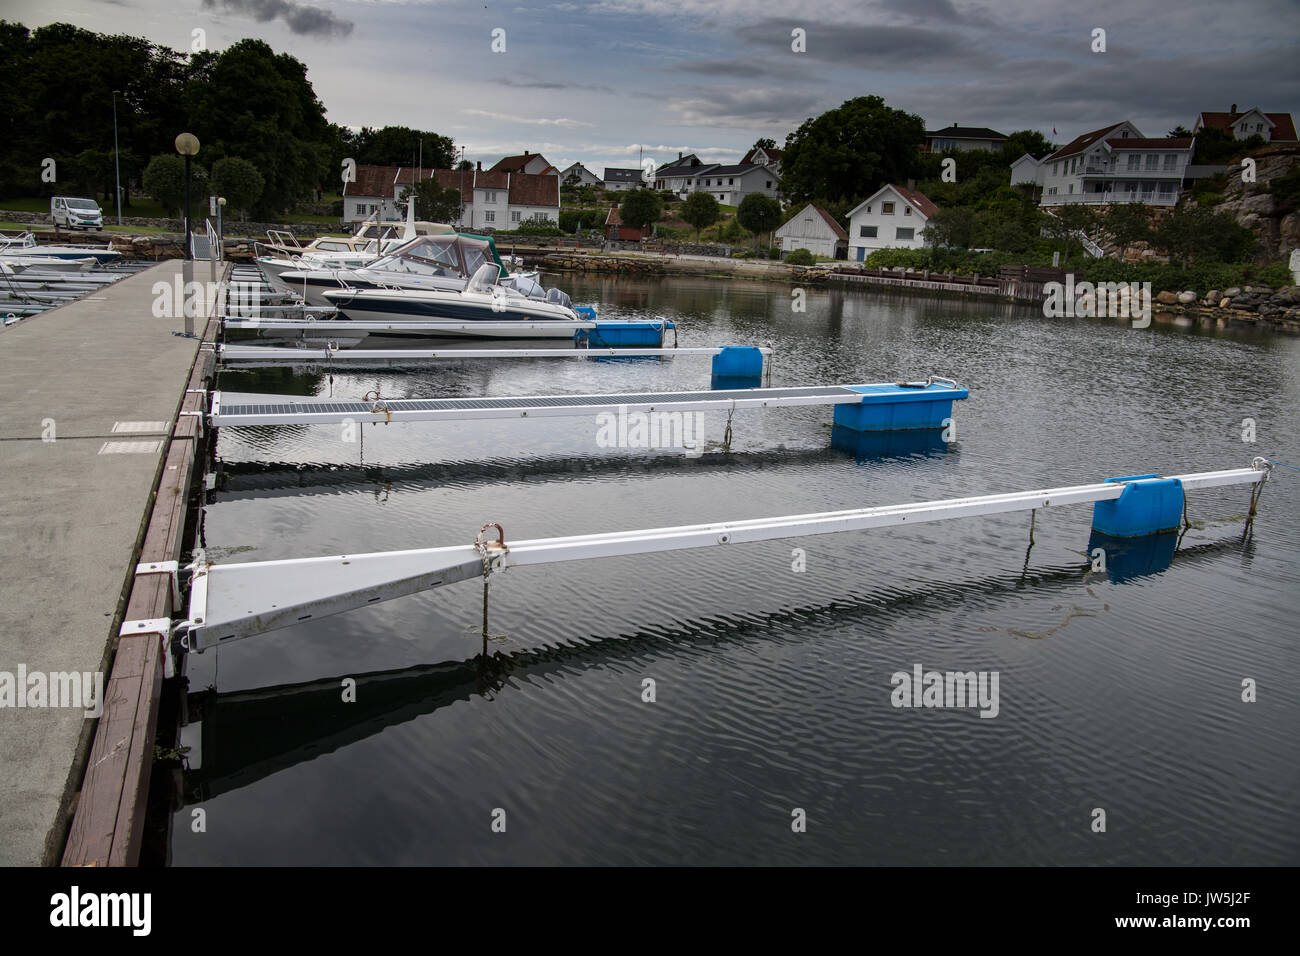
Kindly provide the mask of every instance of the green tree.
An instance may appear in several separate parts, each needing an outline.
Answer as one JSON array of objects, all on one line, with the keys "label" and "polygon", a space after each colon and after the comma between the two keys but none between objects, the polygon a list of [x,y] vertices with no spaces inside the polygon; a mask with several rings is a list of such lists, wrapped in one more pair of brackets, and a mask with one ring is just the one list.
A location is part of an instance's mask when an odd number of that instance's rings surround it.
[{"label": "green tree", "polygon": [[1149,240],[1151,232],[1151,215],[1145,204],[1134,202],[1115,204],[1108,207],[1104,216],[1098,217],[1098,229],[1112,243],[1118,247],[1118,255],[1122,262],[1129,247],[1140,241]]},{"label": "green tree", "polygon": [[662,211],[662,201],[656,193],[648,189],[642,188],[626,192],[619,208],[619,215],[623,224],[630,228],[646,230],[657,221]]},{"label": "green tree", "polygon": [[776,200],[760,193],[751,193],[743,199],[737,210],[736,217],[741,226],[757,236],[762,233],[774,231],[782,222],[781,204]]},{"label": "green tree", "polygon": [[[459,218],[461,210],[461,196],[457,189],[449,187],[444,189],[433,176],[420,181],[414,188],[416,216],[418,220],[442,223],[453,223]],[[411,194],[413,187],[407,186],[401,191],[400,200],[404,204]]]},{"label": "green tree", "polygon": [[751,149],[763,149],[767,150],[774,149],[776,146],[775,139],[763,137],[756,140]]},{"label": "green tree", "polygon": [[1215,213],[1204,207],[1180,207],[1152,232],[1152,241],[1156,248],[1186,268],[1191,261],[1204,262],[1229,262],[1246,261],[1254,255],[1258,246],[1258,239],[1251,230],[1237,223],[1231,215],[1224,213]]},{"label": "green tree", "polygon": [[225,197],[229,205],[244,218],[260,197],[265,184],[265,179],[253,164],[239,157],[226,157],[213,162],[210,180],[210,188],[216,195]]},{"label": "green tree", "polygon": [[[144,172],[141,183],[145,192],[167,209],[177,211],[183,218],[185,194],[185,160],[177,153],[165,154],[153,156]],[[202,195],[207,176],[202,167],[191,160],[191,201]]]},{"label": "green tree", "polygon": [[708,228],[717,222],[722,214],[719,205],[712,195],[706,192],[692,192],[682,204],[680,210],[680,218],[694,228],[696,232],[696,240],[698,243],[701,230]]},{"label": "green tree", "polygon": [[455,161],[455,148],[452,139],[432,132],[417,130],[402,126],[387,126],[379,129],[363,128],[357,135],[357,153],[355,157],[359,164],[411,166],[421,163],[425,169],[450,169]]},{"label": "green tree", "polygon": [[943,207],[929,220],[924,233],[926,241],[935,248],[970,248],[976,244],[976,236],[979,225],[975,212],[968,207]]},{"label": "green tree", "polygon": [[924,141],[924,123],[919,116],[888,107],[880,96],[865,96],[848,100],[839,107],[807,120],[787,137],[782,164],[781,192],[788,202],[802,203],[818,197],[832,202],[847,199],[860,199],[877,191],[886,182],[904,180],[915,166],[920,146]]},{"label": "green tree", "polygon": [[1063,247],[1062,262],[1069,260],[1072,246],[1080,243],[1080,234],[1087,234],[1095,227],[1096,215],[1091,207],[1081,203],[1069,203],[1055,208],[1056,215],[1047,217],[1046,226],[1050,238],[1061,241]]}]

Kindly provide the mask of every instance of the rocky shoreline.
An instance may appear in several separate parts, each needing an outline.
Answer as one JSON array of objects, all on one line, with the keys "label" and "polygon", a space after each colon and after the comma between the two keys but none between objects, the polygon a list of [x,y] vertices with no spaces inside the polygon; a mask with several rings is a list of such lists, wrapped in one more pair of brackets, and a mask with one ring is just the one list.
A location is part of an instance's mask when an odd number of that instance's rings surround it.
[{"label": "rocky shoreline", "polygon": [[1300,334],[1300,286],[1293,285],[1276,290],[1265,287],[1244,286],[1220,290],[1211,290],[1202,298],[1193,289],[1179,292],[1162,291],[1155,296],[1152,307],[1155,312],[1170,314],[1188,314],[1204,319],[1222,323],[1231,322],[1269,328],[1293,334]]}]

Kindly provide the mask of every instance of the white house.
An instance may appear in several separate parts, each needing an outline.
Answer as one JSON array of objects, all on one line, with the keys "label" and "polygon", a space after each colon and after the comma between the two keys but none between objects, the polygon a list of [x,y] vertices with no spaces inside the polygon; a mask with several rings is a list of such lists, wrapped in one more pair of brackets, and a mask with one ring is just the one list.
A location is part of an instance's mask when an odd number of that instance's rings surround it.
[{"label": "white house", "polygon": [[[1053,206],[1074,203],[1099,204],[1138,202],[1159,206],[1176,205],[1185,173],[1194,153],[1194,137],[1146,139],[1131,122],[1126,121],[1084,134],[1042,160],[1037,166],[1037,183],[1042,189],[1040,206]],[[1021,166],[1022,177],[1028,167]]]},{"label": "white house", "polygon": [[653,184],[655,189],[669,191],[684,199],[692,192],[708,192],[718,201],[727,205],[739,205],[745,196],[755,192],[777,198],[782,150],[755,148],[745,154],[740,163],[732,165],[705,164],[693,154],[683,156],[680,152],[677,160],[659,167],[654,174]]},{"label": "white house", "polygon": [[1243,140],[1259,134],[1267,142],[1281,142],[1296,141],[1297,137],[1293,119],[1290,113],[1264,113],[1258,108],[1252,108],[1243,113],[1237,112],[1237,104],[1232,104],[1230,112],[1199,112],[1192,131],[1194,135],[1205,129],[1216,129],[1232,135],[1235,139]]},{"label": "white house", "polygon": [[534,174],[509,172],[505,170],[484,170],[477,168],[470,170],[437,170],[429,172],[442,188],[452,190],[463,196],[462,213],[452,224],[458,228],[479,231],[509,231],[517,228],[522,221],[545,220],[558,224],[560,206],[559,177],[553,173]]},{"label": "white house", "polygon": [[852,210],[849,214],[850,226],[848,233],[848,259],[862,261],[873,251],[884,248],[922,248],[926,244],[923,234],[929,220],[939,209],[934,203],[915,189],[887,184]]},{"label": "white house", "polygon": [[943,129],[926,133],[926,149],[931,152],[973,151],[977,150],[994,151],[1002,148],[1008,137],[990,128],[964,127],[955,124]]},{"label": "white house", "polygon": [[732,166],[713,166],[695,178],[695,185],[692,191],[709,193],[720,203],[737,207],[745,197],[756,192],[775,198],[777,194],[778,174],[769,167],[750,164],[741,164]]},{"label": "white house", "polygon": [[644,184],[642,169],[620,168],[607,167],[604,171],[603,188],[608,191],[623,191],[641,188]]},{"label": "white house", "polygon": [[805,249],[815,255],[833,259],[843,257],[848,244],[848,233],[827,212],[812,204],[808,204],[774,232],[780,249],[787,253],[796,249]]},{"label": "white house", "polygon": [[601,184],[602,180],[580,163],[575,163],[560,172],[560,181],[562,186],[568,184],[570,177],[577,176],[577,186],[597,186]]},{"label": "white house", "polygon": [[1031,155],[1027,153],[1011,164],[1011,185],[1037,185],[1039,181],[1041,163]]}]

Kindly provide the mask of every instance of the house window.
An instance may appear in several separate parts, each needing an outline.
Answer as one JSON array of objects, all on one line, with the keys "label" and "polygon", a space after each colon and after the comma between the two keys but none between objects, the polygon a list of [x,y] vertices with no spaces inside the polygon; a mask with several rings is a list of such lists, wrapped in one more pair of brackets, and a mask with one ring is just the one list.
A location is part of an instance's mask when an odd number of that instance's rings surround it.
[{"label": "house window", "polygon": [[765,188],[771,189],[770,188],[772,187],[772,183],[770,180],[765,182]]},{"label": "house window", "polygon": [[894,215],[894,202],[882,202],[882,215]]},{"label": "house window", "polygon": [[734,184],[734,178],[728,178],[728,183],[727,183],[729,186]]},{"label": "house window", "polygon": [[548,219],[547,213],[541,212],[537,212],[533,214],[532,219],[535,221],[544,221]]},{"label": "house window", "polygon": [[896,228],[896,239],[900,241],[913,241],[915,231],[914,228]]},{"label": "house window", "polygon": [[1159,154],[1146,154],[1146,170],[1151,171],[1158,169],[1160,158]]},{"label": "house window", "polygon": [[904,216],[908,216],[912,215],[912,210],[910,206],[904,206]]},{"label": "house window", "polygon": [[1138,154],[1129,154],[1127,158],[1127,169],[1130,171],[1135,171],[1141,169],[1141,156]]},{"label": "house window", "polygon": [[511,220],[513,223],[517,223],[521,221],[521,212],[516,210],[511,212]]},{"label": "house window", "polygon": [[1159,185],[1159,190],[1162,198],[1169,198],[1174,193],[1174,184],[1171,182],[1161,182]]},{"label": "house window", "polygon": [[484,221],[487,222],[495,222],[495,212],[489,210],[484,213],[485,218]]},{"label": "house window", "polygon": [[1170,153],[1164,157],[1164,168],[1167,172],[1177,168],[1178,155]]},{"label": "house window", "polygon": [[485,201],[489,203],[497,203],[497,193],[494,191],[487,191],[485,194]]},{"label": "house window", "polygon": [[872,226],[862,225],[860,228],[860,238],[876,238],[878,234],[878,226]]},{"label": "house window", "polygon": [[1070,183],[1068,187],[1068,192],[1069,194],[1073,194],[1073,188],[1074,184]]}]

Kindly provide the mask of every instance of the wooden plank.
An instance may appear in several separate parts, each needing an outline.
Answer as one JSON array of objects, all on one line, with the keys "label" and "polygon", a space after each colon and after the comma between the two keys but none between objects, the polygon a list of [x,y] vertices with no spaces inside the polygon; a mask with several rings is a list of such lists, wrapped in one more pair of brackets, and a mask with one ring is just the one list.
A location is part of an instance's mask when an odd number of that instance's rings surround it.
[{"label": "wooden plank", "polygon": [[109,866],[138,866],[144,829],[163,672],[162,643],[156,634],[143,636],[123,638],[118,648],[128,644],[132,659],[140,658],[142,672],[135,687],[135,707],[132,715],[130,744],[125,758],[124,779],[108,862]]}]

